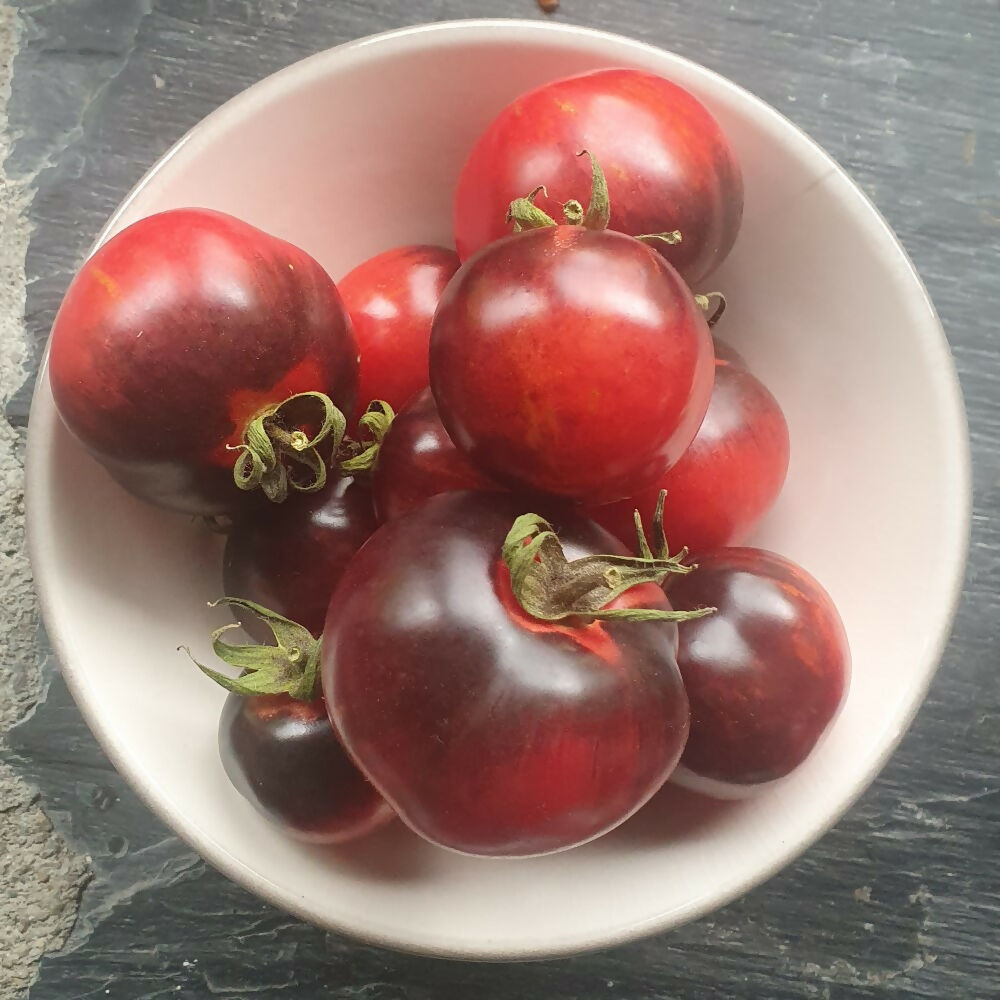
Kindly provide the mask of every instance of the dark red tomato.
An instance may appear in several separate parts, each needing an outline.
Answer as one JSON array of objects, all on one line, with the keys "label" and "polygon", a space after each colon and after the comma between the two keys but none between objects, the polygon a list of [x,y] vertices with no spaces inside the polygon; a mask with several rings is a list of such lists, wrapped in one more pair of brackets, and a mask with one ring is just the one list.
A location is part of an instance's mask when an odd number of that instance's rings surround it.
[{"label": "dark red tomato", "polygon": [[755,548],[725,548],[694,557],[699,569],[688,575],[671,577],[669,593],[672,604],[681,611],[710,606],[718,608],[715,614],[682,624],[678,660],[691,706],[691,731],[681,764],[695,776],[735,786],[751,786],[783,777],[804,761],[836,715],[846,692],[850,669],[850,654],[844,627],[829,594],[806,572],[782,556]]},{"label": "dark red tomato", "polygon": [[744,358],[733,346],[726,342],[717,338],[713,338],[713,344],[716,361],[723,361],[742,369],[747,370],[748,366]]},{"label": "dark red tomato", "polygon": [[357,346],[336,288],[321,266],[303,251],[223,213],[182,208],[142,219],[110,240],[85,263],[69,287],[53,327],[48,372],[55,401],[66,425],[126,489],[143,499],[185,513],[210,515],[230,513],[242,506],[247,495],[234,486],[233,470],[245,426],[260,412],[300,392],[321,391],[349,413],[354,409],[357,386]]},{"label": "dark red tomato", "polygon": [[359,265],[338,283],[338,288],[351,317],[361,356],[358,416],[372,399],[381,399],[398,411],[420,390],[428,385],[428,347],[433,316],[444,288],[460,265],[456,252],[439,246],[402,246],[385,252]]},{"label": "dark red tomato", "polygon": [[[516,500],[503,494],[449,493],[432,498],[415,512],[382,526],[352,562],[332,600],[324,634],[322,680],[332,719],[353,758],[406,822],[427,840],[465,853],[492,856],[524,856],[556,851],[592,839],[622,822],[659,788],[674,768],[686,739],[688,710],[674,655],[677,632],[674,623],[610,621],[576,625],[546,623],[526,615],[514,597],[500,550],[515,516],[525,511]],[[557,519],[568,557],[623,550],[595,524],[569,514]],[[658,587],[643,585],[623,594],[622,605],[668,608]]]},{"label": "dark red tomato", "polygon": [[295,838],[312,843],[329,844],[357,838],[393,818],[392,809],[352,763],[334,733],[322,698],[309,702],[296,700],[286,695],[243,696],[230,694],[223,708],[219,731],[220,756],[227,774],[234,786],[253,806]]},{"label": "dark red tomato", "polygon": [[416,395],[396,417],[381,445],[373,480],[373,493],[376,513],[381,522],[391,520],[419,506],[432,496],[454,490],[500,490],[454,446],[441,421],[431,391],[426,389]]},{"label": "dark red tomato", "polygon": [[655,487],[630,499],[589,509],[587,514],[631,547],[635,544],[634,510],[639,510],[647,527],[651,524],[660,489],[665,489],[664,526],[667,538],[675,550],[684,545],[697,552],[744,542],[777,498],[784,482],[789,459],[789,437],[786,423],[778,403],[764,385],[737,362],[724,359],[736,353],[721,347],[716,360],[715,380],[710,403],[702,425],[687,451]]},{"label": "dark red tomato", "polygon": [[611,502],[655,485],[689,445],[703,419],[711,393],[713,366],[711,339],[703,314],[676,271],[643,243],[614,232],[559,225],[521,233],[492,244],[467,262],[447,287],[434,322],[431,343],[431,385],[443,423],[454,443],[479,467],[498,480],[533,491],[595,502]]},{"label": "dark red tomato", "polygon": [[[321,492],[293,497],[281,505],[260,504],[236,522],[227,539],[222,566],[225,594],[251,600],[302,625],[317,637],[321,634],[331,594],[353,555],[366,542],[377,526],[369,488],[354,480],[343,478],[330,481]],[[246,631],[260,642],[270,642],[271,630],[254,615],[239,615]]]},{"label": "dark red tomato", "polygon": [[606,172],[611,204],[610,228],[633,236],[679,230],[683,238],[679,245],[657,247],[691,285],[699,283],[721,263],[734,244],[742,218],[743,194],[741,171],[734,152],[715,119],[690,93],[660,77],[636,70],[614,69],[590,73],[551,83],[516,99],[499,114],[479,139],[463,169],[456,193],[455,220],[456,243],[461,260],[510,231],[504,220],[510,202],[545,184],[547,192],[536,203],[554,218],[561,218],[560,204],[573,198],[586,204],[590,185],[590,162],[576,155],[587,148]]}]

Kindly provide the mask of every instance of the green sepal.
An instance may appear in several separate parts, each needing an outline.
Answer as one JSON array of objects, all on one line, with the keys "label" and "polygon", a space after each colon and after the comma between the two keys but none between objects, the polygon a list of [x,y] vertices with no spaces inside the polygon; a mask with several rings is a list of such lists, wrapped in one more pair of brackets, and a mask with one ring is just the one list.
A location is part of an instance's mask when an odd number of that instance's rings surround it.
[{"label": "green sepal", "polygon": [[502,557],[510,572],[512,590],[521,607],[532,617],[545,621],[557,621],[572,617],[605,620],[646,621],[685,621],[708,614],[712,610],[677,611],[654,608],[629,608],[607,609],[606,605],[635,586],[646,583],[660,584],[671,574],[686,574],[694,568],[683,563],[686,550],[673,557],[651,558],[648,543],[642,542],[639,556],[593,555],[569,561],[551,524],[539,515],[528,513],[515,520],[503,544]]},{"label": "green sepal", "polygon": [[[725,311],[727,304],[726,296],[720,291],[694,295],[695,300],[699,307],[705,312],[708,325],[710,329],[716,325]],[[711,305],[715,301],[715,306]]]},{"label": "green sepal", "polygon": [[635,237],[639,241],[647,243],[657,243],[661,242],[670,245],[678,245],[683,242],[682,233],[678,230],[673,231],[639,235]]},{"label": "green sepal", "polygon": [[317,696],[321,642],[301,625],[252,601],[238,598],[225,597],[210,603],[210,607],[226,605],[250,611],[268,626],[274,637],[274,644],[231,644],[223,641],[222,636],[229,631],[240,627],[239,623],[230,623],[215,630],[211,637],[213,651],[223,662],[242,672],[236,678],[197,662],[186,645],[181,647],[204,674],[227,690],[243,696],[285,694],[300,700],[311,701]]},{"label": "green sepal", "polygon": [[589,150],[583,149],[577,156],[588,156],[591,165],[592,177],[592,185],[589,203],[580,223],[584,228],[601,231],[607,229],[610,219],[610,202],[606,178],[603,170],[594,156]]},{"label": "green sepal", "polygon": [[389,403],[383,400],[372,400],[359,420],[359,440],[345,440],[346,452],[338,461],[339,468],[342,474],[351,475],[371,471],[377,463],[382,443],[395,417],[395,412]]},{"label": "green sepal", "polygon": [[[241,444],[230,448],[240,452],[234,465],[233,475],[236,486],[245,491],[260,488],[267,498],[275,502],[283,502],[287,497],[290,489],[308,493],[321,490],[327,481],[327,459],[319,451],[320,444],[332,456],[339,449],[346,430],[346,418],[326,394],[319,392],[305,392],[296,394],[256,415],[246,426]],[[289,420],[294,406],[301,407],[303,401],[308,401],[320,408],[319,429],[311,438]]]},{"label": "green sepal", "polygon": [[557,222],[535,204],[535,198],[541,193],[548,197],[545,185],[540,185],[523,198],[515,199],[509,206],[506,218],[507,223],[513,223],[513,233],[555,226]]}]

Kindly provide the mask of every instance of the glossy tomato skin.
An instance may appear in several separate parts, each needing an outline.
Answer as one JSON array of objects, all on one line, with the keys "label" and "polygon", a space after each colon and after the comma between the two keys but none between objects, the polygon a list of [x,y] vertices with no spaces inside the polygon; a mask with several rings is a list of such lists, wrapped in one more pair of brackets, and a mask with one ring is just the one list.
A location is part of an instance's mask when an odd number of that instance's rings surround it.
[{"label": "glossy tomato skin", "polygon": [[357,348],[348,317],[332,280],[309,254],[230,216],[200,209],[176,209],[140,220],[107,242],[85,263],[69,287],[53,326],[48,372],[55,402],[66,425],[126,489],[143,499],[186,514],[231,514],[245,504],[248,496],[234,486],[232,470],[244,427],[263,408],[303,391],[325,391],[339,407],[353,410],[357,389]]},{"label": "glossy tomato skin", "polygon": [[784,483],[789,459],[789,433],[781,408],[766,387],[745,368],[730,349],[717,346],[714,387],[704,420],[688,450],[655,487],[625,501],[589,508],[587,514],[632,548],[635,544],[634,510],[638,509],[648,530],[652,522],[660,488],[668,491],[664,506],[664,528],[674,551],[685,545],[694,552],[743,543],[774,503]]},{"label": "glossy tomato skin", "polygon": [[454,490],[481,490],[496,491],[500,489],[472,464],[454,445],[441,422],[430,388],[418,393],[396,417],[381,446],[372,485],[376,514],[381,522],[392,520],[418,507],[432,496]]},{"label": "glossy tomato skin", "polygon": [[413,245],[391,249],[360,264],[338,283],[338,289],[351,318],[361,354],[358,416],[373,399],[385,400],[398,412],[418,391],[428,386],[428,349],[432,320],[443,290],[460,265],[457,253],[444,247]]},{"label": "glossy tomato skin", "polygon": [[349,759],[331,727],[323,699],[301,702],[284,695],[249,696],[230,694],[224,706],[219,729],[219,749],[224,768],[233,785],[254,807],[296,839],[317,844],[338,843],[364,835],[393,817],[391,808]]},{"label": "glossy tomato skin", "polygon": [[[623,821],[660,787],[676,764],[686,737],[688,708],[674,657],[677,629],[671,622],[547,624],[526,616],[513,599],[499,550],[514,517],[525,510],[515,499],[501,494],[449,493],[434,497],[413,513],[383,525],[354,560],[332,599],[324,633],[323,684],[332,719],[351,755],[410,827],[433,843],[478,856],[525,856],[560,850],[596,837]],[[609,535],[593,524],[568,513],[556,519],[569,556],[620,549]],[[666,608],[660,589],[647,585],[629,592],[632,601]]]},{"label": "glossy tomato skin", "polygon": [[617,233],[561,225],[520,233],[490,245],[466,262],[445,291],[434,322],[431,341],[431,385],[444,427],[460,450],[491,477],[526,490],[593,502],[611,502],[650,487],[679,459],[700,426],[711,395],[713,364],[711,339],[704,316],[675,270],[643,243]]},{"label": "glossy tomato skin", "polygon": [[789,560],[765,550],[736,546],[694,556],[699,568],[689,575],[673,577],[668,588],[671,602],[679,609],[716,606],[716,613],[681,626],[678,660],[691,706],[691,731],[682,761],[686,770],[697,777],[744,788],[784,777],[805,760],[832,721],[846,694],[850,670],[850,653],[844,627],[831,598],[813,577]]},{"label": "glossy tomato skin", "polygon": [[576,155],[585,148],[595,155],[607,177],[611,206],[610,228],[633,236],[679,230],[683,238],[679,245],[657,247],[691,285],[701,282],[723,261],[735,242],[742,218],[743,188],[740,166],[732,147],[708,110],[685,90],[659,76],[635,70],[613,68],[553,82],[520,97],[503,110],[480,137],[462,171],[457,190],[455,208],[456,247],[463,262],[476,251],[510,231],[504,219],[510,202],[545,184],[547,192],[536,203],[554,218],[561,219],[561,204],[572,198],[586,204],[591,182],[589,161]]},{"label": "glossy tomato skin", "polygon": [[[280,505],[262,502],[237,521],[227,539],[223,560],[223,579],[226,596],[249,599],[302,625],[317,637],[321,634],[330,596],[352,557],[377,528],[370,490],[356,479],[333,479],[318,493],[293,495]],[[239,614],[246,631],[260,642],[271,642],[271,631],[252,614]]]}]

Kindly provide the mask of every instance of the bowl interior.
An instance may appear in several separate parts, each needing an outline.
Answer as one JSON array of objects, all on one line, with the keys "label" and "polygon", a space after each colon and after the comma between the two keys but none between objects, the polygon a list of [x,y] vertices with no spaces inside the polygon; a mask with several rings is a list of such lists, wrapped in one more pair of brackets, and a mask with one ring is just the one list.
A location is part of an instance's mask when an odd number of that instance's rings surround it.
[{"label": "bowl interior", "polygon": [[778,869],[828,827],[873,776],[908,724],[929,682],[949,627],[966,545],[968,498],[964,420],[950,357],[926,294],[891,233],[853,184],[818,147],[755,98],[698,66],[641,44],[579,28],[468,22],[397,32],[323,53],[265,81],[210,116],[159,163],[112,221],[105,237],[144,215],[179,205],[223,209],[305,247],[337,278],[367,255],[412,240],[450,244],[450,202],[458,170],[477,133],[509,98],[548,79],[613,64],[649,68],[693,90],[719,118],[741,155],[746,179],[746,218],[737,248],[711,283],[730,298],[722,328],[780,400],[791,428],[792,458],[787,487],[756,541],[798,560],[824,583],[842,611],[854,654],[850,698],[828,737],[798,773],[754,800],[720,804],[668,789],[620,830],[584,848],[528,861],[475,861],[432,848],[398,826],[356,845],[334,850],[310,849],[287,840],[254,813],[228,784],[216,755],[216,723],[223,696],[175,648],[184,641],[208,658],[207,634],[219,619],[204,604],[221,593],[218,540],[186,521],[145,507],[125,494],[70,440],[55,416],[46,378],[39,380],[31,423],[29,473],[31,542],[47,624],[75,695],[110,756],[156,810],[224,872],[275,902],[322,924],[386,944],[442,954],[493,957],[546,955],[611,943],[706,912]]}]

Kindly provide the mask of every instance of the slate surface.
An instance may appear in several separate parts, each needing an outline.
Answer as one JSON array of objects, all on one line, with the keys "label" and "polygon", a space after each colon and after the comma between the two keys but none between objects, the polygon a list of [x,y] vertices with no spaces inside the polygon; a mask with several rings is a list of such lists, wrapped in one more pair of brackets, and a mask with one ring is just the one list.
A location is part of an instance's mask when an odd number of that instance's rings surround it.
[{"label": "slate surface", "polygon": [[[362,947],[297,922],[228,883],[188,851],[140,805],[97,748],[38,641],[49,696],[8,739],[15,768],[36,787],[55,826],[90,861],[94,874],[67,947],[45,958],[29,998],[284,997],[576,1000],[657,998],[992,997],[1000,995],[998,829],[1000,806],[1000,667],[997,638],[1000,585],[1000,404],[996,306],[1000,283],[1000,29],[996,4],[972,0],[700,0],[564,0],[557,18],[627,33],[691,56],[759,94],[814,136],[853,174],[893,225],[924,277],[950,337],[966,394],[975,453],[976,513],[967,591],[941,671],[911,732],[882,776],[836,829],[781,875],[722,912],[678,931],[606,953],[557,962],[503,967],[441,963]],[[14,142],[7,174],[36,190],[29,212],[27,324],[39,349],[68,279],[103,220],[151,162],[202,115],[265,74],[329,45],[404,24],[471,16],[543,17],[531,0],[59,0],[16,4],[23,22],[9,111]],[[15,427],[25,422],[30,386],[7,407]]]}]

